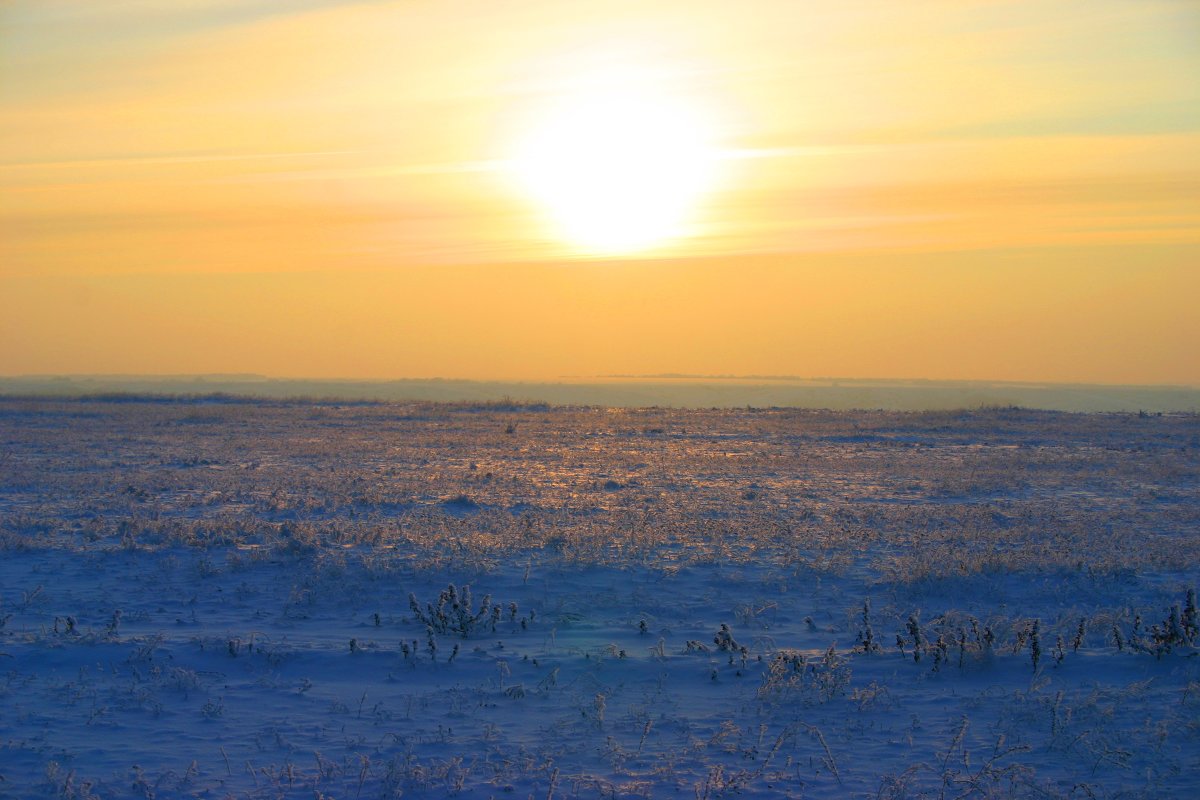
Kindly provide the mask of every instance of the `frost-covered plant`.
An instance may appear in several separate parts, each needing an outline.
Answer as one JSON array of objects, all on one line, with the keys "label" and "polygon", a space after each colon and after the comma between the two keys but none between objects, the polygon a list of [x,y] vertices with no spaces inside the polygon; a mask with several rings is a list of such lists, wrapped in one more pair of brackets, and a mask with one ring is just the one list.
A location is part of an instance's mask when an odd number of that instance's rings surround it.
[{"label": "frost-covered plant", "polygon": [[875,638],[871,621],[870,610],[871,610],[869,598],[864,601],[862,609],[862,627],[858,634],[858,638],[859,646],[864,654],[868,654],[881,652],[882,648]]},{"label": "frost-covered plant", "polygon": [[1175,604],[1171,608],[1166,627],[1167,634],[1176,644],[1191,644],[1191,637],[1182,621],[1181,611],[1179,605]]},{"label": "frost-covered plant", "polygon": [[760,699],[782,701],[798,699],[808,705],[824,703],[842,694],[850,682],[851,672],[849,661],[837,653],[835,645],[831,645],[820,660],[807,661],[801,653],[789,651],[779,651],[767,662],[757,694]]},{"label": "frost-covered plant", "polygon": [[1162,622],[1151,626],[1149,650],[1158,658],[1171,652],[1174,647],[1178,646],[1187,645],[1191,643],[1185,632],[1179,605],[1175,604],[1170,609],[1167,619]]},{"label": "frost-covered plant", "polygon": [[157,633],[140,641],[139,645],[130,659],[132,661],[148,661],[152,659],[155,651],[162,645],[165,640],[165,635],[161,633]]},{"label": "frost-covered plant", "polygon": [[851,672],[848,660],[837,653],[835,645],[831,644],[821,660],[815,664],[810,665],[819,702],[825,702],[843,693],[851,678]]},{"label": "frost-covered plant", "polygon": [[1195,588],[1189,588],[1186,595],[1185,605],[1181,622],[1186,636],[1190,641],[1194,642],[1200,635],[1200,612],[1197,608],[1197,597]]},{"label": "frost-covered plant", "polygon": [[933,651],[934,661],[933,669],[935,672],[940,670],[941,665],[948,660],[948,645],[943,634],[939,633],[934,645]]},{"label": "frost-covered plant", "polygon": [[[493,632],[500,615],[500,605],[493,606],[490,594],[485,596],[477,611],[472,611],[472,599],[469,585],[463,585],[461,593],[453,583],[440,592],[436,604],[427,602],[423,609],[413,592],[409,596],[409,606],[417,620],[425,625],[430,631],[441,634],[452,634],[467,638],[490,616]],[[509,603],[510,613],[515,620],[516,603]]]},{"label": "frost-covered plant", "polygon": [[1115,621],[1112,626],[1112,632],[1114,641],[1119,652],[1124,650],[1125,640],[1119,625]]},{"label": "frost-covered plant", "polygon": [[909,616],[906,626],[906,630],[911,638],[911,643],[913,647],[913,653],[914,663],[919,663],[925,646],[925,640],[923,637],[917,615],[914,614]]},{"label": "frost-covered plant", "polygon": [[714,636],[713,641],[719,650],[725,652],[739,652],[744,648],[735,640],[729,627],[726,623],[721,623],[719,630]]},{"label": "frost-covered plant", "polygon": [[[1151,654],[1158,658],[1170,653],[1177,647],[1194,647],[1197,640],[1197,615],[1195,589],[1189,589],[1182,609],[1178,603],[1171,605],[1166,619],[1151,626],[1149,630],[1143,633],[1141,615],[1136,613],[1128,642],[1133,651]],[[1114,623],[1114,636],[1120,649],[1123,638],[1119,627]]]},{"label": "frost-covered plant", "polygon": [[89,781],[77,781],[75,771],[71,770],[63,774],[63,770],[57,762],[52,760],[46,765],[46,779],[56,796],[65,800],[98,800],[98,796],[92,792],[93,783]]},{"label": "frost-covered plant", "polygon": [[656,645],[650,648],[651,656],[657,660],[662,661],[666,659],[665,642],[665,638],[660,637]]}]

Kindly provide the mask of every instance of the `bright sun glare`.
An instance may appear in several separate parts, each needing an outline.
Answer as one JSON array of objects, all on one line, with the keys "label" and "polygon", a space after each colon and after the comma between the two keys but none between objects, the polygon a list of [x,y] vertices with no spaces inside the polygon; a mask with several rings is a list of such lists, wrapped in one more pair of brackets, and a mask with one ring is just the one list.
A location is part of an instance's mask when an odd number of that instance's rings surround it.
[{"label": "bright sun glare", "polygon": [[637,89],[621,88],[594,91],[562,100],[540,119],[522,143],[511,164],[517,180],[571,246],[594,255],[618,255],[640,251],[687,236],[695,206],[713,182],[717,159],[702,117],[680,100]]}]

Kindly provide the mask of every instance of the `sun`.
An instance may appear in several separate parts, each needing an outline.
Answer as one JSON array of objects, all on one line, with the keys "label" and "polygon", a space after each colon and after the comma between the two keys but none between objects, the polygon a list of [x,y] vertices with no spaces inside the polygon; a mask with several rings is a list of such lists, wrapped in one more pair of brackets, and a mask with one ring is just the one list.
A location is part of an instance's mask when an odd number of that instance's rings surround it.
[{"label": "sun", "polygon": [[595,89],[563,99],[545,112],[521,142],[509,166],[525,194],[533,200],[561,238],[577,250],[597,256],[629,254],[648,250],[692,234],[693,215],[698,203],[713,185],[718,157],[702,115],[678,98],[622,85],[618,88]]}]

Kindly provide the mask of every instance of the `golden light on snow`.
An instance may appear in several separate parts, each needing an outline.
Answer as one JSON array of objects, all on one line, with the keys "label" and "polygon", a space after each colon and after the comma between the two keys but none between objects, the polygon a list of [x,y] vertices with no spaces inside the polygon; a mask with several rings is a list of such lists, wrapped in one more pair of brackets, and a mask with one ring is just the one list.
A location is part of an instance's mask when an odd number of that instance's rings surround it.
[{"label": "golden light on snow", "polygon": [[625,85],[590,89],[552,104],[519,144],[508,166],[521,190],[532,199],[558,236],[575,249],[595,256],[636,253],[691,234],[697,202],[714,186],[720,154],[711,140],[710,127],[703,114],[678,97]]}]

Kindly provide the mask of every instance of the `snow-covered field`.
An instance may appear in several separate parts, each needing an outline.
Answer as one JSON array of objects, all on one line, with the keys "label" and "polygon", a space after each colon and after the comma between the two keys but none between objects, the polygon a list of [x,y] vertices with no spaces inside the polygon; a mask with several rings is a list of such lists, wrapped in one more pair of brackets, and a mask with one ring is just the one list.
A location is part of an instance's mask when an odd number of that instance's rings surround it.
[{"label": "snow-covered field", "polygon": [[292,797],[313,798],[476,797],[1197,797],[1200,793],[1200,641],[1191,589],[1200,586],[1200,417],[1069,414],[1012,410],[916,414],[753,410],[608,410],[505,406],[0,399],[0,797]]}]

